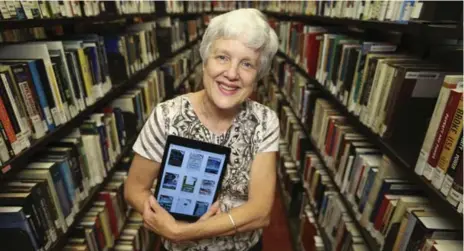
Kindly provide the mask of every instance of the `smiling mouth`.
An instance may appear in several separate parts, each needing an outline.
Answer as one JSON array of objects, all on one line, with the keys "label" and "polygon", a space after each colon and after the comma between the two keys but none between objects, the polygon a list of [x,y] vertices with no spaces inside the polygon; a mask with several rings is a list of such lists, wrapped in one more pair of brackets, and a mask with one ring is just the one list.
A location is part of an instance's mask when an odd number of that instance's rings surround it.
[{"label": "smiling mouth", "polygon": [[217,81],[218,86],[220,91],[225,95],[232,95],[236,93],[240,88],[238,86],[232,85],[228,85],[220,81]]}]

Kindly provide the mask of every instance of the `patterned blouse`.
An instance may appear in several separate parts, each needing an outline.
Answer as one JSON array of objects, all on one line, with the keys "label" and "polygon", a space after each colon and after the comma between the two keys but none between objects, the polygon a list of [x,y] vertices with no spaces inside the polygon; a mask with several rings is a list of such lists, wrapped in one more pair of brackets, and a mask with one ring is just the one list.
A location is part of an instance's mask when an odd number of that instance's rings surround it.
[{"label": "patterned blouse", "polygon": [[[278,150],[279,132],[279,125],[278,118],[275,112],[266,106],[250,100],[243,103],[238,114],[234,119],[232,125],[225,133],[218,135],[212,132],[203,125],[195,113],[187,95],[183,95],[157,105],[145,124],[133,147],[133,151],[146,158],[161,163],[167,135],[174,135],[226,146],[231,148],[231,153],[218,198],[220,202],[221,211],[225,212],[232,208],[240,206],[248,200],[248,188],[250,177],[250,168],[255,155],[260,152],[274,152]],[[163,239],[165,249],[173,251],[222,251],[228,250],[239,251],[246,251],[257,243],[262,233],[262,229],[249,232],[239,233],[233,236],[215,237],[185,244],[175,244]]]}]

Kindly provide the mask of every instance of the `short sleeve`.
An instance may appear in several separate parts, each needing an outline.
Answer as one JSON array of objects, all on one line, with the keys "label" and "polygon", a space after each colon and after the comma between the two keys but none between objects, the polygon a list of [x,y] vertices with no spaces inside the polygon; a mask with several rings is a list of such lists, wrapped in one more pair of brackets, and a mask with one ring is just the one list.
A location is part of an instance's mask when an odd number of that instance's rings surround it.
[{"label": "short sleeve", "polygon": [[161,163],[164,150],[164,147],[166,143],[166,135],[164,123],[164,119],[161,106],[162,105],[158,104],[150,115],[143,127],[137,139],[132,148],[135,152],[145,158]]},{"label": "short sleeve", "polygon": [[274,152],[278,151],[280,133],[279,122],[278,118],[276,114],[273,110],[269,109],[269,115],[267,120],[266,120],[262,122],[267,124],[266,125],[262,127],[265,128],[265,131],[263,139],[259,147],[259,151],[257,152]]}]

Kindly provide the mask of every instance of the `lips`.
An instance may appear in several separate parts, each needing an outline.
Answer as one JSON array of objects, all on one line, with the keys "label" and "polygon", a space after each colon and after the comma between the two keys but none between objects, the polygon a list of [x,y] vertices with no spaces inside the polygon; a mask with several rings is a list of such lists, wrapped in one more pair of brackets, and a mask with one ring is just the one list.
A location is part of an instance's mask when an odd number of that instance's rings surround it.
[{"label": "lips", "polygon": [[221,81],[216,81],[218,85],[218,88],[222,94],[228,96],[236,94],[240,88],[238,86],[225,83]]}]

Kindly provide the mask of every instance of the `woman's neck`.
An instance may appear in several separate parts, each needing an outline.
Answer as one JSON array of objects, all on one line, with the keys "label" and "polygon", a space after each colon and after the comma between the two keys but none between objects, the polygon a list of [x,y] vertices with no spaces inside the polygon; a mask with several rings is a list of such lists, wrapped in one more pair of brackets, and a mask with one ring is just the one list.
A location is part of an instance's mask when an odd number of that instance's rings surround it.
[{"label": "woman's neck", "polygon": [[239,111],[239,108],[237,107],[230,109],[226,109],[228,110],[218,108],[208,96],[205,90],[204,90],[199,93],[199,99],[203,114],[210,119],[217,121],[231,122],[235,117]]}]

